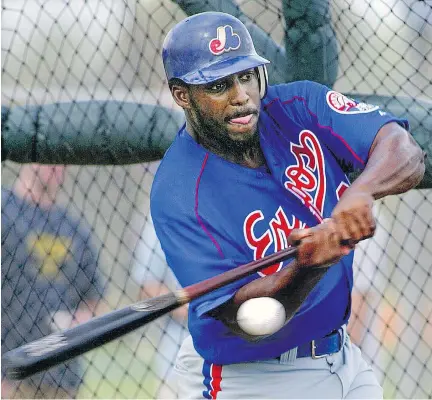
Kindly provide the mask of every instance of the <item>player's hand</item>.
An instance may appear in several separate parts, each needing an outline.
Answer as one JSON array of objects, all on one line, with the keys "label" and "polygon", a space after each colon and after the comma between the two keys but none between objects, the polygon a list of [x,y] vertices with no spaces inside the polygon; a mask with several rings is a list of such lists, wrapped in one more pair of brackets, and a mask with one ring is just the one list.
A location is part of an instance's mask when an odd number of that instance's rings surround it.
[{"label": "player's hand", "polygon": [[288,244],[297,246],[297,254],[296,259],[298,267],[327,267],[337,262],[351,251],[351,247],[342,245],[342,236],[337,225],[333,219],[326,219],[320,224],[312,228],[304,229],[297,229],[292,231],[288,238]]},{"label": "player's hand", "polygon": [[375,219],[372,212],[374,198],[368,193],[364,191],[352,190],[349,187],[345,192],[334,209],[331,217],[337,225],[337,229],[343,242],[349,244],[348,247],[354,248],[355,244],[362,240],[372,237],[375,233],[376,225]]}]

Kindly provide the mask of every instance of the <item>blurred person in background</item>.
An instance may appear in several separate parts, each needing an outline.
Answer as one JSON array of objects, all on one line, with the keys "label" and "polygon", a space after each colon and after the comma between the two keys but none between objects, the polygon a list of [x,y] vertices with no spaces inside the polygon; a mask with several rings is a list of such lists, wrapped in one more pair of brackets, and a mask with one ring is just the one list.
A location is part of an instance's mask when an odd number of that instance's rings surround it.
[{"label": "blurred person in background", "polygon": [[[67,209],[56,204],[56,195],[64,180],[65,166],[27,164],[22,166],[12,190],[2,188],[2,252],[1,256],[2,266],[1,304],[2,316],[2,353],[52,333],[86,321],[91,318],[102,295],[103,289],[98,270],[98,253],[91,240],[91,230],[85,221],[77,219],[70,215]],[[8,381],[2,365],[2,398],[75,398],[82,379],[83,372],[78,360],[74,360],[38,374],[21,381]]]},{"label": "blurred person in background", "polygon": [[[188,334],[187,329],[187,306],[184,306],[148,325],[144,334],[155,348],[155,352],[149,367],[159,381],[155,398],[162,399],[178,398],[172,376],[172,369],[181,344]],[[155,297],[179,289],[179,283],[167,264],[154,230],[153,224],[149,215],[136,248],[135,255],[136,262],[132,270],[133,280],[141,286],[141,299]]]}]

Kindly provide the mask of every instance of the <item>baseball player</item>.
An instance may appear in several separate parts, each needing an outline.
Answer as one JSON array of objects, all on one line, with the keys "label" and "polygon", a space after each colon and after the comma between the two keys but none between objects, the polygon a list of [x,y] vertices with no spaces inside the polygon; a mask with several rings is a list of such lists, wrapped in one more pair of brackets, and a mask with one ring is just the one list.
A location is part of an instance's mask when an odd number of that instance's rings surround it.
[{"label": "baseball player", "polygon": [[[172,96],[185,113],[186,121],[158,168],[151,192],[151,209],[155,228],[167,261],[182,286],[190,285],[295,244],[299,246],[295,261],[278,264],[208,294],[192,302],[189,308],[189,336],[179,351],[175,368],[179,375],[179,398],[382,398],[382,390],[369,365],[363,360],[359,349],[351,343],[345,328],[350,315],[353,251],[356,243],[373,235],[375,226],[372,208],[374,199],[406,191],[417,185],[424,173],[424,154],[408,133],[408,123],[374,106],[356,101],[317,83],[303,81],[268,87],[265,65],[269,62],[257,54],[248,31],[238,19],[224,13],[208,12],[186,18],[169,32],[163,44],[163,61]],[[273,335],[249,336],[236,323],[236,311],[249,298],[272,296],[286,306],[286,324]],[[347,178],[346,173],[355,170],[363,171],[352,184]]]}]

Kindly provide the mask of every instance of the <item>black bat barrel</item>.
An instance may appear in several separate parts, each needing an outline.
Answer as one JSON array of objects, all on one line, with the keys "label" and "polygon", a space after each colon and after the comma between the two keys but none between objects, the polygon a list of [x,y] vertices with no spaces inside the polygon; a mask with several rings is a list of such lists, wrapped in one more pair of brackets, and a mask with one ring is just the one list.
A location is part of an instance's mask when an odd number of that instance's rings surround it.
[{"label": "black bat barrel", "polygon": [[144,325],[175,309],[181,305],[173,292],[161,296],[140,302],[122,309],[91,320],[70,329],[47,336],[5,353],[2,357],[2,361],[6,367],[6,374],[9,379],[17,380],[22,379],[66,361],[118,338]]}]

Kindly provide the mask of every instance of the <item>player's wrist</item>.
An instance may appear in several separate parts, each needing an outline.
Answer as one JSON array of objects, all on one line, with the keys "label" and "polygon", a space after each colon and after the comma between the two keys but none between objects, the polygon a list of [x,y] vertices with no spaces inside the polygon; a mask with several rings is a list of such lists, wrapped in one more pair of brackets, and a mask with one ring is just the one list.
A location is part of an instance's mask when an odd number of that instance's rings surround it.
[{"label": "player's wrist", "polygon": [[352,185],[347,188],[339,200],[341,201],[347,198],[360,197],[358,196],[365,197],[369,197],[373,200],[375,200],[376,190],[374,190],[374,186],[373,182],[363,180],[359,177]]}]

